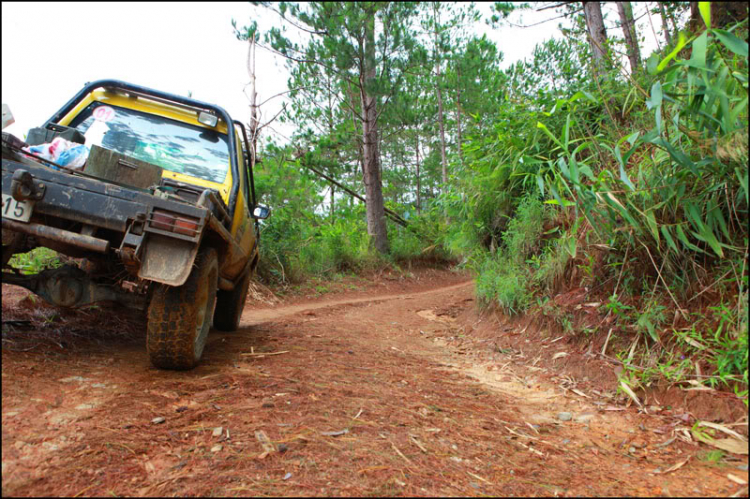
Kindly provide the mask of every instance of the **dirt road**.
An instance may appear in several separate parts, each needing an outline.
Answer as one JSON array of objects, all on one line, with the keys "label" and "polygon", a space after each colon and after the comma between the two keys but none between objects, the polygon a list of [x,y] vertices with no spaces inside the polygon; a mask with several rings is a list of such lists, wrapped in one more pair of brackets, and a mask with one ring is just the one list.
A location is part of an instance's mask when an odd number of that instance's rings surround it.
[{"label": "dirt road", "polygon": [[[246,308],[239,332],[211,334],[202,366],[191,372],[163,372],[149,366],[141,335],[124,333],[93,341],[74,334],[58,346],[45,344],[24,348],[4,335],[2,358],[2,495],[120,496],[125,495],[379,495],[475,496],[540,495],[554,496],[631,495],[728,496],[744,489],[726,476],[747,480],[747,457],[732,464],[713,465],[697,456],[701,449],[675,428],[672,417],[645,413],[574,392],[544,378],[517,353],[487,341],[469,341],[465,321],[474,307],[471,281],[447,274],[428,283],[366,290],[354,298],[340,295],[288,305]],[[114,315],[105,315],[103,329],[123,328]]]}]

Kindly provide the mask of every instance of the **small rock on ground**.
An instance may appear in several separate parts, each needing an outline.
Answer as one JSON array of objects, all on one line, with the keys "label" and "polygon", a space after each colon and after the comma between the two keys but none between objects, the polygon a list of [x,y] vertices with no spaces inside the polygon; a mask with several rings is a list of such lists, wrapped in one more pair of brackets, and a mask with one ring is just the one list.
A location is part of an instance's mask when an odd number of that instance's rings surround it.
[{"label": "small rock on ground", "polygon": [[165,422],[167,418],[163,417],[157,417],[151,420],[152,424],[160,424]]},{"label": "small rock on ground", "polygon": [[558,413],[557,418],[561,421],[568,421],[572,420],[573,416],[572,413],[568,412],[562,412]]}]

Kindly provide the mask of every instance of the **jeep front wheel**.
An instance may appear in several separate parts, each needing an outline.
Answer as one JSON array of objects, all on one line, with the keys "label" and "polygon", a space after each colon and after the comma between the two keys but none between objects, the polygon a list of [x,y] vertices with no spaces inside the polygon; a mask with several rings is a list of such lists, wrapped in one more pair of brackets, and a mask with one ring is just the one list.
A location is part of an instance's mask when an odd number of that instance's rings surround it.
[{"label": "jeep front wheel", "polygon": [[206,342],[213,315],[218,283],[218,260],[216,251],[212,248],[205,248],[197,254],[195,264],[186,282],[181,286],[175,287],[164,285],[157,285],[148,308],[147,348],[151,362],[157,367],[165,369],[185,370],[194,368],[200,361]]}]

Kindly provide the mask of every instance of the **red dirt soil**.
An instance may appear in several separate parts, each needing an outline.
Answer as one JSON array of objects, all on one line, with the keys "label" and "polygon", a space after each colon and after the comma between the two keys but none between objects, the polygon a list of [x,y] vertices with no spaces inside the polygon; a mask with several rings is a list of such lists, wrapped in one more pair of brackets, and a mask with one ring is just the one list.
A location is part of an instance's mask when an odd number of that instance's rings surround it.
[{"label": "red dirt soil", "polygon": [[[455,272],[421,269],[405,280],[384,276],[365,288],[268,305],[249,302],[237,333],[211,333],[201,366],[190,372],[160,371],[150,366],[144,346],[143,324],[126,312],[109,309],[64,312],[24,298],[28,292],[3,284],[2,419],[2,495],[25,496],[186,495],[393,496],[533,496],[726,496],[746,491],[748,457],[728,454],[716,465],[701,457],[714,448],[695,442],[689,434],[694,418],[679,407],[649,398],[645,410],[626,406],[611,384],[611,364],[585,359],[562,341],[527,334],[476,312],[471,279]],[[560,365],[587,366],[566,375]],[[733,428],[746,433],[746,420]]]}]

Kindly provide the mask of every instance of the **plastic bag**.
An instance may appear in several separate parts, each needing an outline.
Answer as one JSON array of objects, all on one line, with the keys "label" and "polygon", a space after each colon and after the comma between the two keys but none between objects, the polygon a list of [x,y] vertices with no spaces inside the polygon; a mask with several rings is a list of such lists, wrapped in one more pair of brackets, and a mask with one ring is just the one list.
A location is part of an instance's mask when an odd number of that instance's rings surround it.
[{"label": "plastic bag", "polygon": [[[42,158],[68,168],[79,169],[83,167],[91,150],[86,146],[58,137],[49,143],[26,147],[23,150],[34,154]],[[59,169],[51,165],[50,165],[53,169]]]}]

